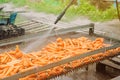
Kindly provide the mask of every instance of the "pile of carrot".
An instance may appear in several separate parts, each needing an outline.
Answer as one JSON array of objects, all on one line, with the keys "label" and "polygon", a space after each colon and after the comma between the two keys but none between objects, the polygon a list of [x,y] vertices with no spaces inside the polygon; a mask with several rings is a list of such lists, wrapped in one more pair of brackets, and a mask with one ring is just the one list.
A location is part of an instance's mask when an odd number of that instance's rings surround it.
[{"label": "pile of carrot", "polygon": [[[36,52],[32,52],[27,54],[24,54],[19,48],[19,46],[16,46],[16,49],[13,51],[5,52],[1,54],[0,55],[0,78],[4,78],[15,74],[20,72],[24,72],[28,70],[38,66],[43,66],[52,63],[56,62],[69,57],[76,56],[78,54],[85,54],[83,53],[93,51],[95,50],[103,47],[110,46],[106,44],[104,44],[104,39],[102,38],[97,38],[97,39],[93,41],[85,37],[79,37],[81,38],[72,39],[68,38],[63,40],[62,38],[56,38],[58,39],[54,42],[52,42],[47,45],[41,50]],[[95,55],[90,56],[74,61],[63,65],[52,68],[45,71],[39,72],[35,74],[30,75],[24,78],[20,78],[19,80],[45,80],[50,77],[52,76],[59,75],[63,73],[66,73],[69,69],[73,69],[77,67],[81,67],[81,66],[89,64],[101,60],[99,59],[104,59],[106,57],[114,55],[120,52],[120,48],[118,48],[111,50],[107,51],[104,53],[99,53]]]}]

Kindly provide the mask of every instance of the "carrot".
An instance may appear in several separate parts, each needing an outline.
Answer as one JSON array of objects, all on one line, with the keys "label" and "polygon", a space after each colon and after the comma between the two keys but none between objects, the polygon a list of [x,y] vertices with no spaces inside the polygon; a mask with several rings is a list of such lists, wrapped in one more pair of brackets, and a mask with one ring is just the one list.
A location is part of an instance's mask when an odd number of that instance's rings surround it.
[{"label": "carrot", "polygon": [[54,46],[54,48],[58,47],[56,43],[55,42],[51,42],[52,46]]},{"label": "carrot", "polygon": [[14,51],[19,52],[20,51],[19,47],[20,46],[16,45],[16,50]]},{"label": "carrot", "polygon": [[74,45],[71,39],[68,39],[69,42],[72,48],[73,47],[74,49]]},{"label": "carrot", "polygon": [[61,67],[56,67],[52,70],[54,70],[54,74],[57,75],[62,74],[60,73],[64,72],[63,68]]},{"label": "carrot", "polygon": [[26,68],[22,65],[19,65],[20,67],[18,72],[24,72],[22,71]]},{"label": "carrot", "polygon": [[5,75],[1,74],[0,73],[0,78],[2,78],[7,77]]},{"label": "carrot", "polygon": [[8,66],[7,68],[3,69],[2,75],[3,74],[4,76],[7,72],[9,68]]},{"label": "carrot", "polygon": [[2,74],[3,70],[0,70],[0,74]]},{"label": "carrot", "polygon": [[2,69],[7,68],[9,67],[9,65],[3,64],[1,65],[0,66],[0,70],[4,70]]},{"label": "carrot", "polygon": [[25,72],[25,71],[33,69],[35,67],[27,67],[29,68],[22,69],[21,72]]},{"label": "carrot", "polygon": [[23,55],[23,53],[21,52],[17,52],[15,56],[17,58],[21,58]]},{"label": "carrot", "polygon": [[55,41],[59,42],[63,41],[62,38],[57,38],[57,40]]},{"label": "carrot", "polygon": [[13,60],[15,60],[15,58],[8,53],[5,53]]},{"label": "carrot", "polygon": [[[22,52],[19,48],[19,46],[16,46],[16,48],[14,51],[6,52],[2,53],[4,54],[0,54],[0,77],[1,75],[6,76],[10,76],[20,72],[24,72],[26,71],[34,68],[34,66],[42,66],[46,65],[50,63],[53,63],[60,60],[68,58],[72,56],[76,56],[78,54],[84,54],[86,52],[92,51],[100,48],[105,46],[103,38],[97,38],[96,40],[92,41],[85,37],[80,37],[82,38],[72,39],[68,38],[63,40],[62,38],[57,38],[56,42],[49,43],[48,45],[44,47],[41,51],[35,52],[34,52],[27,54],[22,53]],[[108,56],[111,56],[117,54],[119,51],[120,53],[120,48],[115,48],[117,49],[109,50],[103,53],[99,53],[95,55],[90,56],[74,61],[71,62],[54,68],[41,72],[38,72],[38,74],[33,74],[28,76],[24,78],[18,79],[21,80],[33,80],[43,80],[47,79],[47,78],[52,76],[59,75],[68,71],[71,69],[85,65],[87,65],[94,62],[98,61]]]},{"label": "carrot", "polygon": [[4,64],[8,56],[6,54],[1,61],[1,63],[3,63]]},{"label": "carrot", "polygon": [[16,66],[14,70],[13,69],[13,74],[10,75],[16,74],[19,70],[20,66]]},{"label": "carrot", "polygon": [[39,73],[39,78],[42,80],[46,80],[47,76],[48,76],[47,73],[43,72],[44,73]]},{"label": "carrot", "polygon": [[23,67],[30,67],[31,64],[30,63],[28,59],[23,59],[23,63],[21,63],[25,66]]},{"label": "carrot", "polygon": [[84,63],[87,64],[91,63],[91,61],[90,57],[85,57],[83,60]]},{"label": "carrot", "polygon": [[36,54],[32,53],[30,54],[36,58],[38,58],[38,56]]},{"label": "carrot", "polygon": [[13,66],[9,68],[5,74],[7,76],[13,71],[14,67],[15,66]]}]

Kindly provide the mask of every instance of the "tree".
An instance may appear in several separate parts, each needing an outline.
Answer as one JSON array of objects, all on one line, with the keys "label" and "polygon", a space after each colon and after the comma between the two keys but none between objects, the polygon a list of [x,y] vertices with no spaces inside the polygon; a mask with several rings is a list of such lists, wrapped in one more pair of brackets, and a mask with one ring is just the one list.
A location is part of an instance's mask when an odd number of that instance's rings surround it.
[{"label": "tree", "polygon": [[97,9],[101,10],[105,10],[109,8],[111,8],[109,7],[113,4],[109,2],[105,2],[105,0],[89,0],[90,4],[94,5]]}]

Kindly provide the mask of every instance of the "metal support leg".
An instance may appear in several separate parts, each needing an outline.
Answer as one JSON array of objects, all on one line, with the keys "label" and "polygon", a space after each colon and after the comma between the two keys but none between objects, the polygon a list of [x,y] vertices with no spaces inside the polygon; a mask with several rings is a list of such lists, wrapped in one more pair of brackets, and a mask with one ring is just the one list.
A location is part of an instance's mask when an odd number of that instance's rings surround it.
[{"label": "metal support leg", "polygon": [[89,35],[91,35],[91,37],[94,33],[94,24],[92,23],[89,25],[93,28],[89,28]]},{"label": "metal support leg", "polygon": [[88,64],[86,67],[86,71],[88,71]]},{"label": "metal support leg", "polygon": [[105,72],[105,65],[100,63],[99,63],[97,64],[96,65],[96,71],[101,72]]}]

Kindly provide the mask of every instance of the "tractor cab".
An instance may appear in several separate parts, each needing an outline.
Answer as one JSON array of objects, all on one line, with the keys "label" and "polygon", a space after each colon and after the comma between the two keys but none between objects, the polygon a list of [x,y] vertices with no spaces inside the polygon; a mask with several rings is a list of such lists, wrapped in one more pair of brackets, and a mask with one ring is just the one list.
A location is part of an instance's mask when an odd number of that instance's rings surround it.
[{"label": "tractor cab", "polygon": [[17,16],[17,12],[10,13],[10,16],[9,16],[5,14],[0,14],[0,25],[13,25],[15,22],[15,20]]},{"label": "tractor cab", "polygon": [[17,12],[7,12],[9,13],[0,11],[0,40],[3,39],[10,38],[11,37],[20,36],[25,34],[25,29],[21,28],[22,27],[17,27],[15,24],[15,20],[17,16]]}]

